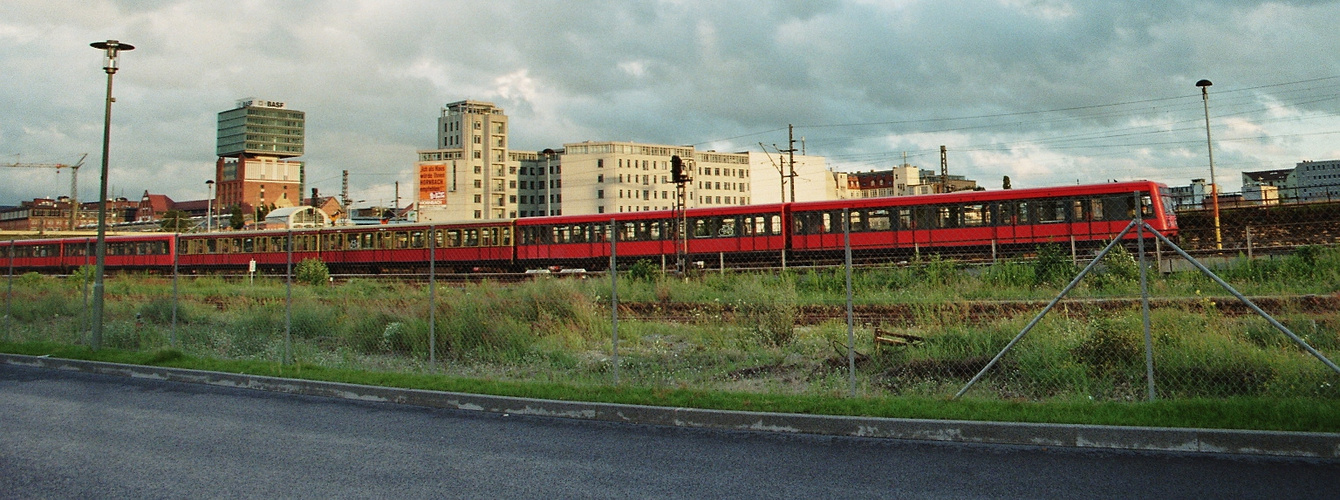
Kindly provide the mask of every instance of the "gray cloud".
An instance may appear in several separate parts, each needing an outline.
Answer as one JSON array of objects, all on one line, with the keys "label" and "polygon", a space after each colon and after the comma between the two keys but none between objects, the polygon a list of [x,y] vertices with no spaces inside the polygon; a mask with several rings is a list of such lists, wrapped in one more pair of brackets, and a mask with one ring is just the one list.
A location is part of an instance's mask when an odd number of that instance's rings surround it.
[{"label": "gray cloud", "polygon": [[[951,168],[993,186],[1006,174],[1023,186],[1142,177],[1178,184],[1205,175],[1203,114],[1195,80],[1213,79],[1211,105],[1221,183],[1235,190],[1238,171],[1288,167],[1298,160],[1340,157],[1340,67],[1332,21],[1340,17],[1340,2],[1168,1],[1073,2],[1064,0],[703,2],[694,0],[529,2],[393,1],[242,2],[17,0],[0,4],[0,75],[0,161],[69,161],[88,151],[90,165],[99,162],[103,74],[91,41],[115,37],[138,46],[123,58],[114,113],[112,184],[131,197],[147,189],[181,199],[200,198],[212,167],[216,113],[249,95],[281,100],[308,113],[309,176],[322,191],[338,190],[340,170],[350,170],[357,198],[388,197],[395,181],[409,182],[416,150],[434,147],[433,129],[442,104],[461,99],[493,100],[513,116],[513,147],[541,149],[584,140],[629,140],[743,150],[785,141],[785,125],[794,123],[810,154],[826,155],[835,167],[869,169],[909,161],[937,165],[939,144],[950,148]],[[0,170],[0,204],[64,193],[69,181],[50,172]],[[81,179],[85,199],[96,189],[95,175]]]}]

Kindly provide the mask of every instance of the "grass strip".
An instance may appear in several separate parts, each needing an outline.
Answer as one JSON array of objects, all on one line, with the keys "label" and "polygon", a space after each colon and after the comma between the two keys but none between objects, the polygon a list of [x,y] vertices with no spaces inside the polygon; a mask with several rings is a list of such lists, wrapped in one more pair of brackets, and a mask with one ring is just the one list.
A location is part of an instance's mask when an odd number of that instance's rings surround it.
[{"label": "grass strip", "polygon": [[677,389],[492,380],[431,375],[342,370],[304,364],[286,365],[275,362],[195,358],[170,349],[139,353],[106,348],[95,352],[86,347],[54,343],[0,343],[0,352],[71,359],[212,371],[377,386],[559,400],[727,410],[899,418],[1133,426],[1321,432],[1340,432],[1340,401],[1296,398],[1292,399],[1241,397],[1218,399],[1183,399],[1148,402],[1106,402],[1062,401],[1034,402],[966,399],[959,401],[919,397],[858,397],[760,394]]}]

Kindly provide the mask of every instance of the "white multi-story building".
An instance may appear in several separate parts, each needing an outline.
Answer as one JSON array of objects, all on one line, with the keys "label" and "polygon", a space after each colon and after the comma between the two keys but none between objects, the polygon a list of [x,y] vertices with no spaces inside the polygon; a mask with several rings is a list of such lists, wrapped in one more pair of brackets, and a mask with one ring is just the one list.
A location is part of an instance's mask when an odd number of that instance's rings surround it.
[{"label": "white multi-story building", "polygon": [[1295,198],[1301,201],[1319,201],[1340,200],[1340,160],[1327,160],[1323,161],[1304,161],[1297,164],[1292,175],[1292,193],[1285,193],[1286,198]]}]

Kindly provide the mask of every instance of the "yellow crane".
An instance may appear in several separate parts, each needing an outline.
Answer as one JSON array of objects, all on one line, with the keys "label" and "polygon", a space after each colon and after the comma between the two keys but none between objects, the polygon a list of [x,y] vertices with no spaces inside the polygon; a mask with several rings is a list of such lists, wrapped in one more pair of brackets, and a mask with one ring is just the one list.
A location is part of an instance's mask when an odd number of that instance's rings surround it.
[{"label": "yellow crane", "polygon": [[67,168],[71,169],[70,211],[69,230],[74,231],[77,227],[79,218],[78,214],[80,206],[78,199],[78,169],[83,165],[88,153],[83,153],[77,162],[73,164],[55,163],[25,163],[19,162],[0,164],[0,166],[19,168],[55,168],[59,174],[60,169]]}]

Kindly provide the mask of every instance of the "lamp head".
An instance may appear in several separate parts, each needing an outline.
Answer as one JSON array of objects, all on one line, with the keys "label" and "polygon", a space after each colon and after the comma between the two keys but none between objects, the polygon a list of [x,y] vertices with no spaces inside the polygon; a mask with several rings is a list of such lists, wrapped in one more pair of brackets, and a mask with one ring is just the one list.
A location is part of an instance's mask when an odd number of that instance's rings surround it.
[{"label": "lamp head", "polygon": [[133,50],[134,46],[126,43],[122,43],[116,40],[108,40],[104,42],[94,42],[89,45],[93,47],[105,51],[104,65],[104,69],[107,73],[112,74],[116,72],[118,68],[117,65],[119,52]]}]

